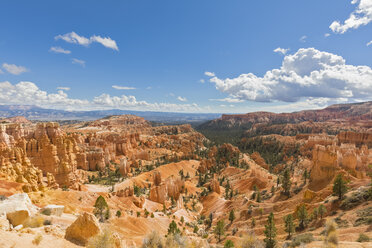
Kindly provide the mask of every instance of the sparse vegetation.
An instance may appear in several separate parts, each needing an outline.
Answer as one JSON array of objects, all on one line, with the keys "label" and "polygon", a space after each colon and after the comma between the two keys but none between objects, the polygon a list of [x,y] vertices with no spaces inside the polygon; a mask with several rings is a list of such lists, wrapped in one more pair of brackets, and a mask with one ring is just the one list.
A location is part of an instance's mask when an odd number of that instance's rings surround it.
[{"label": "sparse vegetation", "polygon": [[301,245],[302,244],[307,244],[312,242],[313,241],[314,241],[313,235],[310,233],[303,233],[298,235],[293,238],[290,244],[290,247],[296,247]]},{"label": "sparse vegetation", "polygon": [[341,174],[338,174],[335,179],[333,185],[333,193],[338,196],[338,199],[341,200],[344,196],[347,191],[346,181],[343,178]]},{"label": "sparse vegetation", "polygon": [[276,239],[276,229],[274,221],[274,216],[272,212],[271,212],[268,217],[268,220],[266,226],[265,224],[265,228],[264,233],[266,238],[264,239],[265,245],[266,248],[273,248],[275,247],[277,242]]},{"label": "sparse vegetation", "polygon": [[107,203],[104,197],[103,196],[99,196],[96,200],[95,204],[94,205],[94,212],[93,210],[94,215],[98,218],[100,222],[104,222],[105,220],[109,219],[110,215],[110,211]]},{"label": "sparse vegetation", "polygon": [[214,230],[214,233],[218,239],[218,242],[221,242],[221,235],[222,237],[225,233],[225,224],[223,220],[219,220],[217,223],[217,224]]},{"label": "sparse vegetation", "polygon": [[43,238],[41,234],[37,234],[32,241],[33,244],[35,245],[39,245],[41,242]]},{"label": "sparse vegetation", "polygon": [[359,236],[357,240],[357,242],[369,242],[370,240],[370,238],[365,234],[361,233],[360,235],[359,233]]},{"label": "sparse vegetation", "polygon": [[103,232],[99,234],[88,240],[87,248],[114,248],[118,247],[117,245],[120,240],[113,235],[112,231],[106,228],[106,229],[103,230]]}]

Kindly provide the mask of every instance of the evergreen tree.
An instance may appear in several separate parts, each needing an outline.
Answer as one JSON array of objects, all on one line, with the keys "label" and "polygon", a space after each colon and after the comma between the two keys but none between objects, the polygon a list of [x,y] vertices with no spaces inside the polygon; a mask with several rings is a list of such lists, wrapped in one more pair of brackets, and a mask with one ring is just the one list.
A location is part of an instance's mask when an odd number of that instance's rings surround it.
[{"label": "evergreen tree", "polygon": [[229,214],[229,220],[231,224],[232,224],[235,219],[235,214],[233,209],[232,209]]},{"label": "evergreen tree", "polygon": [[307,169],[306,168],[303,174],[304,183],[305,185],[309,176]]},{"label": "evergreen tree", "polygon": [[256,201],[259,202],[261,202],[261,194],[258,190],[257,194],[257,198]]},{"label": "evergreen tree", "polygon": [[267,225],[266,223],[264,233],[266,237],[264,240],[264,241],[266,245],[264,246],[267,248],[274,248],[276,245],[276,229],[274,221],[274,216],[272,211],[268,217]]},{"label": "evergreen tree", "polygon": [[318,213],[321,219],[323,219],[323,215],[324,216],[326,212],[326,208],[325,207],[322,203],[318,208]]},{"label": "evergreen tree", "polygon": [[317,220],[318,218],[318,208],[314,208],[312,214],[312,218],[313,220]]},{"label": "evergreen tree", "polygon": [[168,235],[171,234],[173,235],[181,233],[180,232],[180,231],[177,226],[176,222],[173,219],[172,221],[169,225],[168,231]]},{"label": "evergreen tree", "polygon": [[99,196],[96,200],[95,205],[94,203],[94,208],[93,212],[95,216],[99,219],[100,222],[104,222],[105,220],[109,218],[109,208],[107,203],[103,196]]},{"label": "evergreen tree", "polygon": [[301,205],[299,209],[298,208],[298,213],[297,213],[299,221],[299,226],[302,230],[303,229],[305,228],[308,217],[308,215],[305,205]]},{"label": "evergreen tree", "polygon": [[282,186],[285,194],[288,196],[290,195],[291,181],[290,176],[290,172],[287,168],[284,172],[282,182]]},{"label": "evergreen tree", "polygon": [[333,188],[333,193],[337,195],[339,199],[340,200],[341,200],[347,191],[346,181],[343,178],[341,174],[338,174],[335,179],[334,181]]},{"label": "evergreen tree", "polygon": [[216,227],[215,228],[214,232],[218,239],[218,242],[221,242],[221,236],[223,236],[225,232],[225,225],[223,220],[219,220],[217,223]]},{"label": "evergreen tree", "polygon": [[288,239],[290,239],[294,231],[294,227],[293,216],[294,215],[290,214],[284,217],[285,227],[285,232],[289,233],[288,234]]},{"label": "evergreen tree", "polygon": [[254,217],[252,217],[251,226],[253,229],[256,225],[256,222]]}]

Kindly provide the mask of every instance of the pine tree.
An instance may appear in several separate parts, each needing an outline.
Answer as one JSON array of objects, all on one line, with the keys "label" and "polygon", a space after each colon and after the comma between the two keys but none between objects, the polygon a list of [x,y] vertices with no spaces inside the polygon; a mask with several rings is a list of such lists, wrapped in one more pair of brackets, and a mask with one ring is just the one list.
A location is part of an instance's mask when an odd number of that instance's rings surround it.
[{"label": "pine tree", "polygon": [[173,234],[171,235],[179,234],[180,232],[180,231],[177,226],[176,222],[173,220],[172,221],[169,225],[168,232],[168,234]]},{"label": "pine tree", "polygon": [[214,232],[218,239],[218,242],[221,242],[221,236],[224,235],[225,231],[225,225],[223,220],[219,220],[217,223],[216,227],[215,228]]},{"label": "pine tree", "polygon": [[305,228],[308,217],[308,215],[305,205],[301,205],[299,209],[298,208],[298,213],[297,213],[299,221],[299,226],[302,230],[303,229]]},{"label": "pine tree", "polygon": [[229,220],[231,224],[232,224],[235,219],[235,217],[234,210],[232,209],[229,214]]},{"label": "pine tree", "polygon": [[290,172],[287,168],[284,172],[282,182],[282,186],[285,194],[288,196],[290,195],[291,181],[290,176]]},{"label": "pine tree", "polygon": [[318,218],[318,208],[314,208],[312,214],[312,218],[313,220],[317,220]]},{"label": "pine tree", "polygon": [[288,234],[288,239],[290,239],[294,231],[294,227],[293,216],[294,215],[290,214],[284,217],[285,227],[285,232],[289,233]]},{"label": "pine tree", "polygon": [[94,203],[94,208],[93,212],[95,216],[99,219],[100,222],[104,222],[105,220],[109,218],[109,208],[107,203],[104,197],[100,196],[96,199],[95,205]]},{"label": "pine tree", "polygon": [[257,194],[257,198],[256,201],[259,202],[261,202],[261,194],[258,190]]},{"label": "pine tree", "polygon": [[326,213],[326,209],[324,205],[322,203],[318,208],[318,213],[321,219],[323,219],[324,214]]},{"label": "pine tree", "polygon": [[346,181],[343,178],[341,174],[338,174],[335,179],[334,181],[333,188],[333,193],[337,195],[339,199],[340,200],[341,200],[347,191]]},{"label": "pine tree", "polygon": [[256,222],[254,217],[252,217],[251,226],[253,229],[256,225]]},{"label": "pine tree", "polygon": [[267,225],[266,223],[264,233],[266,237],[264,240],[264,241],[266,245],[265,247],[268,248],[274,248],[276,245],[276,229],[274,221],[274,216],[272,211],[268,217]]},{"label": "pine tree", "polygon": [[307,180],[308,176],[309,177],[307,169],[306,168],[303,174],[304,184],[306,184]]}]

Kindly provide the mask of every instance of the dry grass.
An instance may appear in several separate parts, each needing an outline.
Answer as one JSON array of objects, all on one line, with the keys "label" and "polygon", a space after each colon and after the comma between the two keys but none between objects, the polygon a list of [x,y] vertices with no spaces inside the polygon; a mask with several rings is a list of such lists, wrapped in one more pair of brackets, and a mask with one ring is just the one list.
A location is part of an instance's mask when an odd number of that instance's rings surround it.
[{"label": "dry grass", "polygon": [[39,245],[41,242],[43,238],[41,234],[37,234],[33,240],[32,241],[33,244],[35,245]]}]

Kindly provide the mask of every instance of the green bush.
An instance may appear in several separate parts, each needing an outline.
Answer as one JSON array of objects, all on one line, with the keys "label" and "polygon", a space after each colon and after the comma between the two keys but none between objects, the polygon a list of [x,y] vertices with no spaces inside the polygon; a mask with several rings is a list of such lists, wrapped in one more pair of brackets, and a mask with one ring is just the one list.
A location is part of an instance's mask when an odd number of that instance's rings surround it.
[{"label": "green bush", "polygon": [[357,240],[357,242],[369,242],[370,240],[368,236],[364,234],[360,234]]}]

